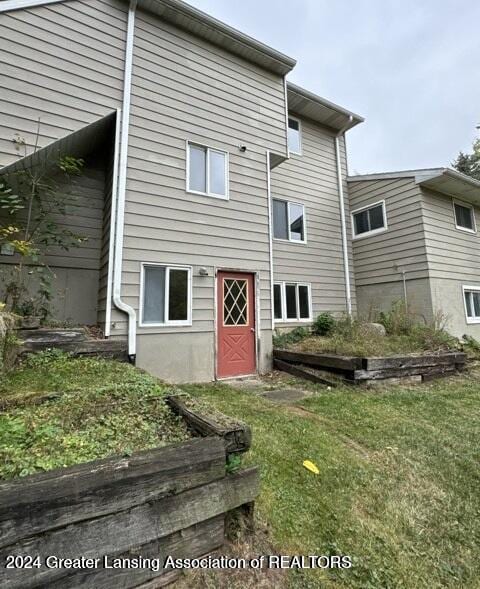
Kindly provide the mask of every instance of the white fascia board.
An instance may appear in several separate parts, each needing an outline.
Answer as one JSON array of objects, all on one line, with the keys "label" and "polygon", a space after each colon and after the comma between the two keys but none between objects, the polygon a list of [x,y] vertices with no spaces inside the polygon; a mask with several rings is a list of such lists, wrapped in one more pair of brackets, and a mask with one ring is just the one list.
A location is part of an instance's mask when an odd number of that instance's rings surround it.
[{"label": "white fascia board", "polygon": [[65,0],[5,0],[0,3],[0,13],[38,6],[56,3],[62,2]]}]

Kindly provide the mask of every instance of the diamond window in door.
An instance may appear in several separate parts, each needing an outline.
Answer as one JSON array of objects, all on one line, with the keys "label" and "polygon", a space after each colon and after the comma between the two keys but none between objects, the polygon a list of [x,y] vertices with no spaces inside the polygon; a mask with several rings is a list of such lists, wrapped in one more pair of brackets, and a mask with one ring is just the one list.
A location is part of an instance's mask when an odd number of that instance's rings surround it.
[{"label": "diamond window in door", "polygon": [[225,326],[245,326],[248,322],[248,312],[247,307],[248,303],[247,284],[247,280],[237,279],[224,279],[223,284],[223,317]]}]

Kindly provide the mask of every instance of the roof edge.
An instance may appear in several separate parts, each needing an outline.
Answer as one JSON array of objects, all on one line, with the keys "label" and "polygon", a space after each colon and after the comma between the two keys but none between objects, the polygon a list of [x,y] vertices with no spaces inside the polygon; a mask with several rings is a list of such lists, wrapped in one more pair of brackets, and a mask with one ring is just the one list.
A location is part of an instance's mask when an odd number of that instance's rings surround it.
[{"label": "roof edge", "polygon": [[360,123],[364,122],[365,118],[326,99],[310,91],[291,82],[287,81],[287,90],[304,98],[312,102],[314,102],[322,106],[330,109],[346,117],[352,117],[352,124],[347,129],[347,130]]},{"label": "roof edge", "polygon": [[436,178],[447,176],[464,182],[476,188],[480,188],[480,181],[448,167],[442,167],[438,168],[433,168],[406,170],[401,171],[354,175],[346,177],[348,182],[358,182],[372,180],[404,178],[413,178],[417,184],[422,184]]}]

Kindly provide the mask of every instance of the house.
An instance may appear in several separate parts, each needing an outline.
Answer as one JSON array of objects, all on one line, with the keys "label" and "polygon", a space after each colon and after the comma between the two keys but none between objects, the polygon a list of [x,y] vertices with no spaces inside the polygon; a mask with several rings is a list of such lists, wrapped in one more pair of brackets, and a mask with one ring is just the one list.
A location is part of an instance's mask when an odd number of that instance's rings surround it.
[{"label": "house", "polygon": [[348,178],[352,223],[352,238],[358,313],[366,317],[380,310],[386,310],[396,301],[406,301],[410,310],[422,321],[445,320],[448,331],[460,338],[464,333],[480,338],[480,237],[477,232],[480,212],[480,182],[449,168],[437,168],[352,176]]},{"label": "house", "polygon": [[[178,0],[6,0],[0,3],[2,91],[0,95],[0,174],[7,174],[48,161],[52,154],[64,153],[85,159],[84,171],[68,189],[68,215],[58,220],[88,237],[84,244],[67,252],[50,246],[45,260],[56,276],[55,318],[81,324],[99,324],[108,338],[127,338],[129,355],[141,367],[169,381],[206,381],[266,371],[270,369],[273,328],[309,324],[319,311],[353,312],[355,308],[344,133],[364,119],[286,81],[296,61]],[[0,257],[1,269],[12,267],[19,260],[5,252]],[[26,146],[19,154],[17,136]]]}]

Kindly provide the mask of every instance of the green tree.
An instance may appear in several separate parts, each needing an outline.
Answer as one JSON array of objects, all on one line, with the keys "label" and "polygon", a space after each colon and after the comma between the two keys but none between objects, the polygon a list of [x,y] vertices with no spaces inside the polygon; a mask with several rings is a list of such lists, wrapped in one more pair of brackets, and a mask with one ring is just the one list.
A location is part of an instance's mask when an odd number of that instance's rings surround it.
[{"label": "green tree", "polygon": [[472,149],[473,149],[472,153],[466,153],[460,152],[458,156],[452,165],[456,170],[475,179],[480,180],[480,137],[473,142]]}]

